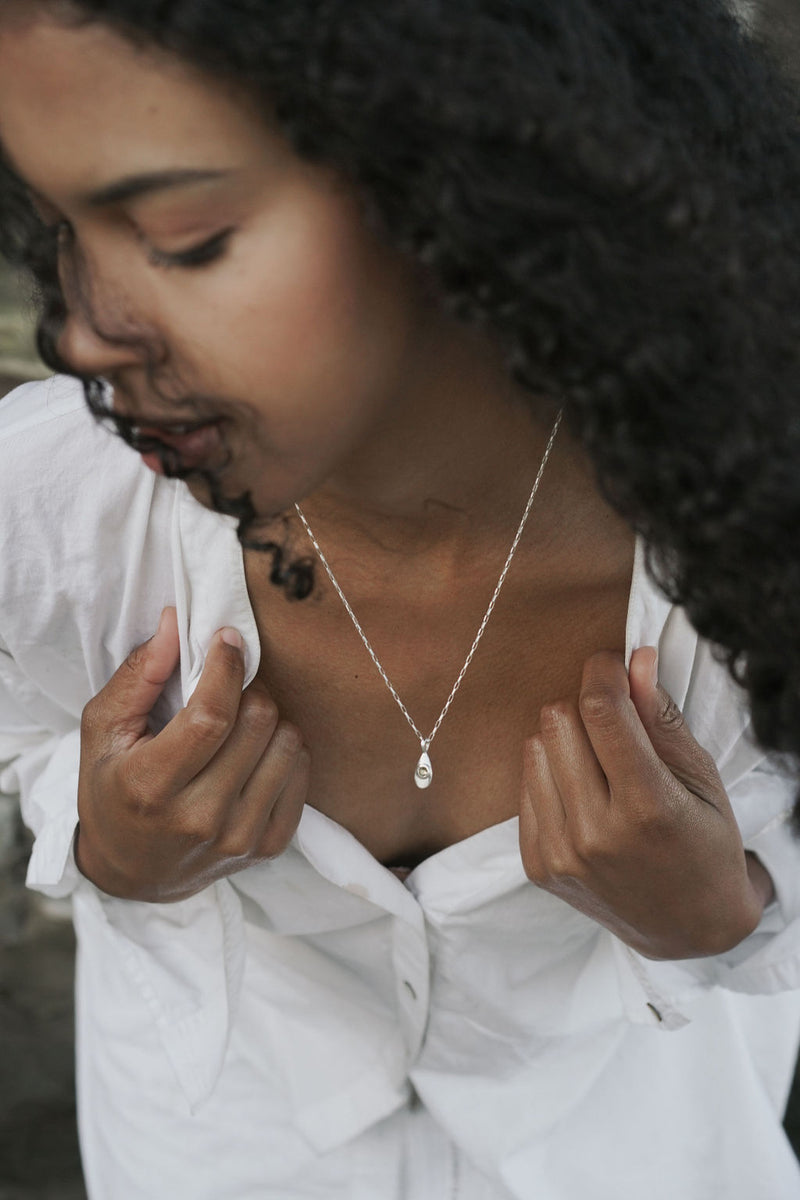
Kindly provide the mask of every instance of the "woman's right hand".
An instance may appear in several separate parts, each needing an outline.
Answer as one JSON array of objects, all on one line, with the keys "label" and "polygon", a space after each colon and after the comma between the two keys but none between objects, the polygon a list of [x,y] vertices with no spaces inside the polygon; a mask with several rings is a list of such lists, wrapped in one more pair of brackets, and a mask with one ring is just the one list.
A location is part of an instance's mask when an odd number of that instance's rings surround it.
[{"label": "woman's right hand", "polygon": [[134,649],[107,684],[86,706],[82,717],[81,754],[75,858],[79,871],[103,891],[119,898],[151,902],[170,902],[188,898],[220,878],[279,855],[285,850],[299,822],[308,789],[310,755],[297,728],[280,720],[276,705],[258,678],[243,692],[244,660],[240,635],[233,630],[221,630],[213,638],[198,686],[188,703],[157,736],[149,730],[148,716],[179,661],[179,642],[175,609],[167,608],[154,638]]}]

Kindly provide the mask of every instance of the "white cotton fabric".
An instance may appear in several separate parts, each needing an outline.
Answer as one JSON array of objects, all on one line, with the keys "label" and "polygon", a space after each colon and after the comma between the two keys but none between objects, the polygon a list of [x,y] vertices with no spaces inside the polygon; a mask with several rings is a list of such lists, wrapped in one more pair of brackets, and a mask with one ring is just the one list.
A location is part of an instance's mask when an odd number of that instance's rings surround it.
[{"label": "white cotton fabric", "polygon": [[773,874],[778,896],[755,933],[728,956],[689,962],[653,963],[642,959],[589,919],[528,882],[521,865],[516,819],[494,826],[427,859],[402,883],[342,827],[308,806],[288,852],[176,904],[163,906],[113,900],[80,876],[72,862],[81,711],[134,647],[152,634],[165,604],[177,605],[182,663],[156,714],[162,724],[189,698],[211,637],[221,625],[235,625],[246,639],[247,683],[258,669],[259,643],[233,523],[198,507],[181,484],[157,477],[88,416],[77,384],[57,378],[20,388],[0,403],[0,761],[8,762],[0,787],[21,794],[24,818],[36,836],[28,884],[51,896],[72,895],[78,939],[78,1068],[81,1139],[91,1200],[312,1200],[715,1200],[790,1200],[800,1197],[800,1173],[780,1125],[800,1030],[800,854],[788,824],[795,786],[751,741],[744,707],[724,671],[686,621],[651,585],[638,546],[627,623],[627,647],[658,645],[661,679],[720,768],[746,841]]}]

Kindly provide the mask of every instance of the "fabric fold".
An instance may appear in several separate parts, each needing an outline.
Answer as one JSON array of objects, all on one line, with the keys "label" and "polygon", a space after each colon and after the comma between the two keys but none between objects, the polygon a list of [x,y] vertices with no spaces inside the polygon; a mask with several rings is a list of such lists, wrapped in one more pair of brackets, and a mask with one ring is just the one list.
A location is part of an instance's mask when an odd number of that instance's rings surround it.
[{"label": "fabric fold", "polygon": [[[85,936],[100,936],[110,958],[106,970],[113,972],[116,962],[147,1008],[191,1111],[196,1111],[213,1091],[223,1065],[230,1030],[240,994],[244,969],[244,946],[241,907],[228,881],[222,881],[185,901],[158,906],[108,897],[84,880],[74,897],[78,926]],[[148,920],[149,912],[157,907],[157,921]]]}]

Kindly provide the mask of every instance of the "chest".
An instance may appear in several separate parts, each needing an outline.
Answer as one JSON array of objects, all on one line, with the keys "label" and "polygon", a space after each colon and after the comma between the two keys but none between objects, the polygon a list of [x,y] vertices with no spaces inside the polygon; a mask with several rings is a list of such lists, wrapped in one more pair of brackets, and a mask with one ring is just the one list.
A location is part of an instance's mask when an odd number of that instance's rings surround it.
[{"label": "chest", "polygon": [[[581,579],[549,578],[546,572],[520,570],[515,581],[509,578],[477,648],[429,749],[434,778],[428,790],[418,790],[412,777],[421,751],[418,739],[359,636],[339,597],[321,571],[311,598],[290,604],[263,580],[257,565],[250,564],[248,584],[261,642],[260,675],[286,719],[299,726],[313,758],[308,802],[349,830],[381,863],[412,866],[443,848],[518,814],[524,739],[536,731],[542,705],[559,699],[577,698],[584,661],[598,649],[623,651],[633,555],[633,539],[628,537],[615,569]],[[361,590],[352,605],[382,667],[421,734],[428,738],[451,694],[486,609],[493,585],[481,579],[450,603],[434,590],[416,592],[383,586]]]}]

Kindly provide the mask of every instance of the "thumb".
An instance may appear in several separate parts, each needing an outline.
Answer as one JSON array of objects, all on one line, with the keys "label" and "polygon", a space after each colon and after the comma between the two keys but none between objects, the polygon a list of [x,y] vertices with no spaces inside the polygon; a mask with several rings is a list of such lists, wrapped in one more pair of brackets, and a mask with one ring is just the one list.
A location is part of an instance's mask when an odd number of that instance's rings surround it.
[{"label": "thumb", "polygon": [[162,612],[157,631],[149,640],[134,648],[102,691],[102,709],[107,723],[116,735],[135,741],[148,731],[147,718],[180,660],[180,647],[176,609],[168,606]]},{"label": "thumb", "polygon": [[716,769],[707,753],[694,738],[680,709],[670,695],[658,682],[658,653],[654,647],[642,647],[632,654],[629,669],[630,695],[641,722],[656,754],[678,780],[690,791],[705,798],[709,788],[709,774],[716,776]]}]

